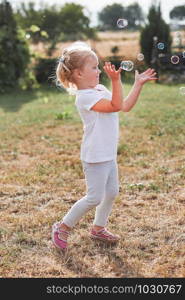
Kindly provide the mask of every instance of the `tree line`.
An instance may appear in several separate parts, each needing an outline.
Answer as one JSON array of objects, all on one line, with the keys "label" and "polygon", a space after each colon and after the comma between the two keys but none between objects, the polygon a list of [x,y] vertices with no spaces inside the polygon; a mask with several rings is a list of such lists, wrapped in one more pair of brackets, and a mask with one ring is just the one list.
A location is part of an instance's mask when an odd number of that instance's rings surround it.
[{"label": "tree line", "polygon": [[[84,13],[84,7],[78,4],[72,3],[67,3],[61,6],[51,5],[53,6],[43,5],[41,9],[36,9],[34,2],[29,1],[25,3],[23,1],[13,13],[17,24],[25,31],[32,42],[36,43],[40,41],[47,41],[51,42],[51,48],[61,41],[72,40],[87,39],[85,38],[95,39],[97,30],[103,31],[104,30],[119,30],[116,23],[119,18],[125,18],[128,22],[127,30],[141,30],[147,23],[147,19],[140,5],[137,2],[127,6],[115,3],[114,4],[105,6],[98,14],[98,24],[95,28],[90,26],[90,17]],[[170,13],[170,19],[183,20],[185,17],[185,5],[173,7]]]}]

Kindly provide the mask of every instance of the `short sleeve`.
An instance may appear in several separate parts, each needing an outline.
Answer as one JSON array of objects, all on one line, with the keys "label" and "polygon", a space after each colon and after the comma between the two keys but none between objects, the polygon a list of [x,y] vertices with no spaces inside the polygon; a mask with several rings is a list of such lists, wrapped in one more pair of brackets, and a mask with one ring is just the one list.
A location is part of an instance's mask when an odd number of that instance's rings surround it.
[{"label": "short sleeve", "polygon": [[104,98],[102,92],[97,90],[93,91],[89,90],[91,91],[84,92],[84,93],[77,96],[76,102],[76,106],[80,109],[91,111],[89,110],[99,101]]},{"label": "short sleeve", "polygon": [[98,84],[97,87],[97,89],[99,89],[103,91],[110,92],[107,88],[107,87],[102,84]]}]

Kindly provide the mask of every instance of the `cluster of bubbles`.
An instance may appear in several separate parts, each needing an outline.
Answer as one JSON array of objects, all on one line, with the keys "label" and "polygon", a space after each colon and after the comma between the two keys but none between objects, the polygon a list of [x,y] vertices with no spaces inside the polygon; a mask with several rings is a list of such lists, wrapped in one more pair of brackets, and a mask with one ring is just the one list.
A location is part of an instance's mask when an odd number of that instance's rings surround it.
[{"label": "cluster of bubbles", "polygon": [[[121,68],[126,71],[132,71],[134,67],[134,63],[132,61],[128,60],[129,61],[122,61],[120,65]],[[143,61],[144,59],[144,54],[140,53],[137,55],[137,60],[139,61]]]},{"label": "cluster of bubbles", "polygon": [[[122,61],[120,65],[121,68],[126,71],[132,71],[134,67],[134,63],[132,61],[128,60],[129,61]],[[117,24],[118,27],[120,28],[124,28],[128,25],[128,21],[125,19],[118,19]],[[174,54],[171,58],[171,63],[174,64],[178,64],[180,60],[179,56],[175,55]],[[164,50],[165,46],[166,45],[162,42],[158,42],[157,45],[158,50]],[[144,59],[144,55],[141,53],[140,52],[137,56],[137,60],[139,61],[143,61]],[[185,87],[180,87],[179,91],[181,95],[185,95]],[[160,52],[159,57],[163,57],[165,56],[162,52],[161,54]],[[185,51],[183,51],[182,54],[183,58],[185,58]],[[176,39],[177,41],[177,38],[179,43],[179,34],[178,36]]]},{"label": "cluster of bubbles", "polygon": [[[128,60],[129,61],[122,61],[120,65],[121,68],[126,71],[132,71],[134,67],[134,63],[132,61]],[[127,27],[128,23],[129,22],[125,19],[121,19],[121,18],[117,20],[117,24],[118,28],[123,28]],[[137,56],[137,60],[139,61],[143,61],[144,59],[144,55],[141,53],[140,52]]]},{"label": "cluster of bubbles", "polygon": [[[176,32],[175,34],[174,43],[176,45],[180,45],[181,41],[181,34],[180,32]],[[180,60],[179,56],[175,55],[173,55],[170,60],[171,60],[171,63],[174,64],[178,64]],[[160,50],[164,50],[165,46],[165,44],[161,42],[157,44],[157,48]],[[185,58],[185,51],[182,52],[182,57]],[[159,57],[162,57],[162,54],[159,54]]]},{"label": "cluster of bubbles", "polygon": [[[174,64],[178,64],[180,60],[179,56],[175,55],[174,54],[171,58],[171,63]],[[165,44],[161,42],[160,41],[157,45],[157,48],[160,50],[164,50],[165,46]],[[185,50],[182,54],[185,59]],[[159,57],[163,57],[164,55],[159,54]]]},{"label": "cluster of bubbles", "polygon": [[[121,68],[126,71],[132,71],[134,67],[134,63],[132,61],[128,60],[129,61],[122,61],[120,65]],[[128,23],[129,22],[125,19],[121,19],[121,18],[117,20],[117,24],[118,28],[123,28],[127,27]],[[144,55],[141,53],[140,52],[137,56],[137,60],[140,61],[144,60]]]},{"label": "cluster of bubbles", "polygon": [[[175,41],[174,39],[175,45],[179,45],[181,42],[181,34],[180,32],[176,32],[175,35]],[[181,95],[185,96],[185,87],[180,87],[179,90],[180,95]],[[171,59],[171,61],[173,57],[173,60],[176,64],[179,63],[179,58],[178,56],[173,56]],[[185,51],[182,52],[182,57],[185,58]]]}]

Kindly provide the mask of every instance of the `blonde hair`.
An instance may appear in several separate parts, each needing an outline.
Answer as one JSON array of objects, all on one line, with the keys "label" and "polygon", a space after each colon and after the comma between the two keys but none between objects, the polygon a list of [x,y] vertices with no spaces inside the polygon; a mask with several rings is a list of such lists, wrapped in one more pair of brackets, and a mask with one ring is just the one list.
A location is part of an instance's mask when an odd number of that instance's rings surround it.
[{"label": "blonde hair", "polygon": [[85,63],[87,58],[90,56],[96,56],[95,52],[87,45],[84,43],[80,42],[76,42],[70,46],[69,47],[64,49],[61,57],[59,58],[56,70],[56,79],[58,84],[67,89],[69,93],[73,93],[73,91],[77,89],[75,82],[74,76],[73,75],[73,71],[76,69],[82,69]]}]

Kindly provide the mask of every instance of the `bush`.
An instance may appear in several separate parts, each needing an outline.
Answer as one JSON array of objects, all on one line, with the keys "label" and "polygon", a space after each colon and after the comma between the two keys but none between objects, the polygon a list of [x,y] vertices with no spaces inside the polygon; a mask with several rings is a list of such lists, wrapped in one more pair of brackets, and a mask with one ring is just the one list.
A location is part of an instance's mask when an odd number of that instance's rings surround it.
[{"label": "bush", "polygon": [[151,65],[152,58],[152,53],[155,47],[156,56],[158,51],[156,45],[154,45],[155,38],[156,36],[156,43],[160,42],[164,43],[164,49],[159,51],[160,53],[162,52],[163,54],[172,52],[171,51],[171,46],[172,40],[170,34],[170,29],[168,24],[166,24],[161,15],[160,4],[158,8],[154,5],[152,5],[149,11],[148,18],[148,24],[142,29],[141,34],[140,42],[141,46],[141,50],[145,57],[145,61],[147,65]]},{"label": "bush", "polygon": [[1,76],[0,81],[0,92],[4,92],[7,90],[18,87],[20,82],[20,79],[26,76],[27,67],[30,61],[30,55],[28,45],[25,39],[25,35],[23,31],[17,27],[17,25],[13,15],[12,9],[9,3],[4,0],[0,5],[0,25],[1,29],[0,34],[0,72]]},{"label": "bush", "polygon": [[56,63],[57,63],[56,59],[52,59],[46,58],[48,59],[43,58],[39,58],[41,59],[38,59],[37,63],[34,68],[35,75],[38,82],[41,83],[47,83],[55,80],[55,73]]}]

